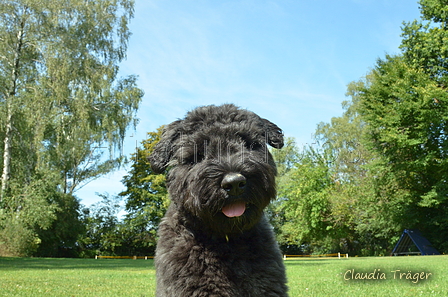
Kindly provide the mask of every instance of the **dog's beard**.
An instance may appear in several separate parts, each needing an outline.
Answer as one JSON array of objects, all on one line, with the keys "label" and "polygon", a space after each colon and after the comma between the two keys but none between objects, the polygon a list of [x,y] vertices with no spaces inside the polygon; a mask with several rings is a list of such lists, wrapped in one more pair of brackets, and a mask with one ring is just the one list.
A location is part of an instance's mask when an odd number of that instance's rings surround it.
[{"label": "dog's beard", "polygon": [[[258,206],[254,204],[249,203],[245,203],[244,208],[244,212],[240,215],[229,217],[226,212],[225,208],[230,207],[236,207],[229,204],[232,206],[225,205],[219,214],[219,211],[215,219],[217,228],[216,232],[220,233],[233,234],[243,233],[243,232],[251,229],[260,219],[262,215],[262,212],[265,206]],[[242,212],[239,209],[238,212]],[[241,203],[240,201],[236,203]]]},{"label": "dog's beard", "polygon": [[[237,164],[232,166],[210,160],[205,160],[196,164],[180,165],[173,167],[169,174],[169,191],[176,195],[171,195],[178,208],[190,214],[190,218],[197,221],[194,226],[200,226],[202,231],[222,236],[241,233],[252,228],[261,218],[263,214],[263,210],[276,195],[275,186],[275,177],[276,171],[274,163],[259,162],[248,158],[241,162],[230,162],[229,164]],[[231,172],[237,172],[244,176],[247,181],[244,192],[236,196],[232,196],[221,186],[221,182],[225,175]]]},{"label": "dog's beard", "polygon": [[276,197],[271,193],[275,193],[275,189],[271,188],[267,191],[260,189],[258,185],[254,185],[249,178],[246,191],[242,194],[238,196],[230,196],[222,189],[216,186],[206,187],[202,189],[192,189],[186,193],[183,207],[196,218],[201,221],[204,231],[223,236],[241,233],[250,229],[259,221],[262,216],[264,208],[270,203],[271,197]]},{"label": "dog's beard", "polygon": [[[195,226],[199,226],[203,232],[222,236],[241,233],[252,228],[261,218],[263,210],[270,201],[261,204],[258,200],[255,205],[248,196],[244,195],[237,198],[228,198],[225,193],[216,193],[213,195],[202,195],[191,191],[184,196],[185,202],[181,207],[185,211],[189,213],[192,220],[196,221]],[[214,197],[206,202],[200,197]]]}]

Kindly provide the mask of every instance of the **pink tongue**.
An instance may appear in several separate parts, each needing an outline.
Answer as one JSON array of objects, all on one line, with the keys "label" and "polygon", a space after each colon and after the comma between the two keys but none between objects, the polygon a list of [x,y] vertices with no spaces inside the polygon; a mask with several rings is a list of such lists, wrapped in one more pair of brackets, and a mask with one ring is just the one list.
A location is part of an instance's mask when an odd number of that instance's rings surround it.
[{"label": "pink tongue", "polygon": [[223,214],[230,218],[233,217],[237,217],[242,216],[246,209],[246,204],[243,202],[238,202],[233,204],[225,206],[222,209]]}]

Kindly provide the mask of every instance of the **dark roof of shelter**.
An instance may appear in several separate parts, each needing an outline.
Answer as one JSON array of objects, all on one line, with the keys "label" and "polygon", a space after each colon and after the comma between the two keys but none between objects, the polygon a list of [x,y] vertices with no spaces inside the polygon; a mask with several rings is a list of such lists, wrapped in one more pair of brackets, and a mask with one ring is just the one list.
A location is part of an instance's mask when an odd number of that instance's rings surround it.
[{"label": "dark roof of shelter", "polygon": [[[422,234],[419,230],[415,229],[405,229],[400,239],[393,250],[391,255],[406,255],[419,253],[422,255],[441,255]],[[415,251],[415,246],[420,252],[413,252],[410,250],[414,249]]]}]

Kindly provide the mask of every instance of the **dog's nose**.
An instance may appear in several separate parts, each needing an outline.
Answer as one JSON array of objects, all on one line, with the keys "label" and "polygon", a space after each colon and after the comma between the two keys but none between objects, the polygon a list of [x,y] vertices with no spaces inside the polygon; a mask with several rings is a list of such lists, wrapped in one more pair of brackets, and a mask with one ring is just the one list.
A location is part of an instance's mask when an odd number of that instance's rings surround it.
[{"label": "dog's nose", "polygon": [[221,186],[221,187],[229,193],[229,195],[233,196],[237,196],[241,194],[245,191],[246,182],[246,178],[241,174],[237,173],[230,173],[226,175],[225,175],[222,181]]}]

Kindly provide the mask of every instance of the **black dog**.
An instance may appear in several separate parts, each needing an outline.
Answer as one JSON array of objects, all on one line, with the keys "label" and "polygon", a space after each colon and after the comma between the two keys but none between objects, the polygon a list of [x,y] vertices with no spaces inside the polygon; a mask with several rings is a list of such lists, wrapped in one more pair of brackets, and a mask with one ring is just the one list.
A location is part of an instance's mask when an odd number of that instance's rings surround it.
[{"label": "black dog", "polygon": [[207,106],[198,108],[188,113],[185,119],[176,121],[166,126],[160,141],[149,158],[153,171],[160,174],[168,168],[167,182],[171,203],[159,228],[159,239],[156,251],[157,290],[156,297],[250,297],[287,296],[286,275],[281,253],[275,240],[272,228],[263,214],[263,210],[276,195],[275,184],[276,166],[266,144],[280,149],[283,145],[283,133],[276,125],[247,110],[240,109],[230,103],[222,106]]}]

